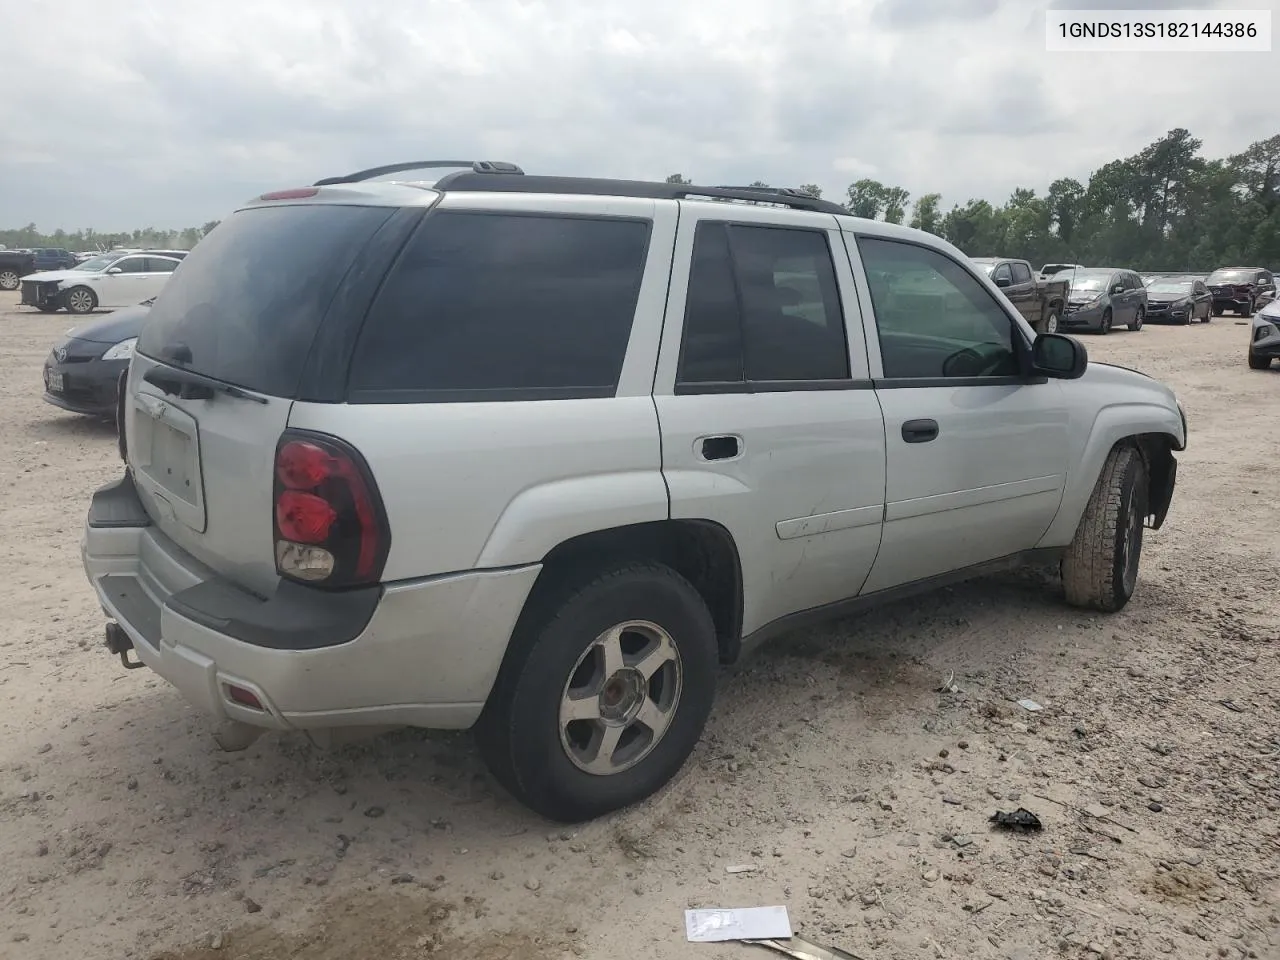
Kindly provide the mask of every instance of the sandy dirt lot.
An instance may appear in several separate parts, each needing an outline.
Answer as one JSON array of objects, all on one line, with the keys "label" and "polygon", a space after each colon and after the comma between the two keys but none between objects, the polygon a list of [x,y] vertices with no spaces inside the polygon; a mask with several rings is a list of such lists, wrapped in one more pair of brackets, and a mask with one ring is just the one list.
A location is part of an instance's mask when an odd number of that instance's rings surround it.
[{"label": "sandy dirt lot", "polygon": [[[1053,577],[1033,572],[989,579],[781,640],[723,675],[717,708],[704,741],[679,779],[646,805],[567,831],[528,814],[488,780],[467,736],[404,732],[322,753],[301,735],[267,735],[241,755],[218,752],[206,721],[148,671],[126,671],[101,648],[103,620],[78,561],[80,530],[91,490],[120,474],[112,427],[61,412],[41,400],[40,364],[72,318],[19,311],[14,294],[0,295],[0,612],[0,958],[394,959],[433,956],[473,960],[590,958],[744,960],[771,955],[758,946],[686,944],[681,913],[688,907],[787,904],[797,931],[865,958],[1280,958],[1280,369],[1251,373],[1244,364],[1247,328],[1229,316],[1204,325],[1084,338],[1094,357],[1136,367],[1174,384],[1188,408],[1192,434],[1167,527],[1148,537],[1137,597],[1121,615],[1095,618],[1064,607]],[[1046,830],[1030,837],[991,831],[988,816],[1022,806],[1038,813]],[[1015,704],[1022,697],[1045,706],[1035,714]]]}]

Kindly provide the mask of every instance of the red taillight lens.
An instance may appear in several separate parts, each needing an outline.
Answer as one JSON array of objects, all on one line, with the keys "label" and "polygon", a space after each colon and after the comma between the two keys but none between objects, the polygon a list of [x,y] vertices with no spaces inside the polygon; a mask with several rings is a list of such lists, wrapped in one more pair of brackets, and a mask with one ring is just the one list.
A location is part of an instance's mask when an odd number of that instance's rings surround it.
[{"label": "red taillight lens", "polygon": [[322,586],[343,587],[373,584],[380,578],[390,544],[390,534],[383,507],[367,465],[354,449],[336,438],[293,430],[285,432],[277,446],[274,483],[274,522],[277,572],[282,576]]},{"label": "red taillight lens", "polygon": [[326,540],[338,515],[329,502],[317,495],[285,489],[279,496],[276,503],[276,522],[281,535],[285,539],[306,544],[320,544]]},{"label": "red taillight lens", "polygon": [[276,473],[279,480],[285,487],[295,490],[308,490],[313,489],[334,473],[336,465],[331,454],[314,443],[302,441],[292,441],[281,446],[276,456]]}]

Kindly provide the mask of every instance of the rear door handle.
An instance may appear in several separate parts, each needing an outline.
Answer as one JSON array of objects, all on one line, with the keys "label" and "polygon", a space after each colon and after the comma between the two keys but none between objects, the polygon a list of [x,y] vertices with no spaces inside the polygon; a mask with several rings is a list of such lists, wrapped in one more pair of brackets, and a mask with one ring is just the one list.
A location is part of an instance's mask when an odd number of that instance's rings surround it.
[{"label": "rear door handle", "polygon": [[935,419],[913,419],[903,423],[901,429],[903,440],[908,443],[920,443],[932,441],[939,435],[939,427]]},{"label": "rear door handle", "polygon": [[739,455],[741,448],[739,438],[731,435],[700,438],[698,447],[701,458],[709,461],[733,459]]}]

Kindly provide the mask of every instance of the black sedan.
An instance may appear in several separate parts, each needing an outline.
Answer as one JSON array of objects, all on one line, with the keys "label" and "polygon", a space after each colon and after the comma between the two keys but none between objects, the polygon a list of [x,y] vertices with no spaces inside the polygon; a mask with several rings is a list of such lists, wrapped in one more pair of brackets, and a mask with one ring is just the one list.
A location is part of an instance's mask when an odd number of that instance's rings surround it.
[{"label": "black sedan", "polygon": [[128,366],[137,339],[148,316],[153,299],[140,304],[115,311],[101,319],[72,329],[55,347],[46,361],[43,372],[46,402],[66,410],[97,417],[115,418],[119,376]]},{"label": "black sedan", "polygon": [[1186,324],[1201,320],[1210,323],[1212,312],[1212,296],[1203,280],[1188,276],[1156,277],[1147,284],[1148,304],[1147,318],[1154,323],[1171,321],[1175,323]]}]

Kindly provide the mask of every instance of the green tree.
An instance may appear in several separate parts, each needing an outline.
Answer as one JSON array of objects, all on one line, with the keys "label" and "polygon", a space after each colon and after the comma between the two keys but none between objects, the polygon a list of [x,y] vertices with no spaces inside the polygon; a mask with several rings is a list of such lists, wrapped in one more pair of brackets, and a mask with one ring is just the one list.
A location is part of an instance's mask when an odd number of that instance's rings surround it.
[{"label": "green tree", "polygon": [[822,195],[822,191],[821,187],[815,184],[803,184],[798,188],[820,199]]},{"label": "green tree", "polygon": [[669,175],[665,178],[665,182],[669,184],[692,184],[691,180],[684,177],[679,173],[674,173]]},{"label": "green tree", "polygon": [[902,223],[906,214],[906,205],[911,194],[902,187],[887,187],[884,192],[884,221],[898,225]]},{"label": "green tree", "polygon": [[849,186],[847,190],[848,198],[847,208],[853,216],[869,219],[875,219],[884,207],[887,199],[885,186],[879,182],[871,179],[862,179]]},{"label": "green tree", "polygon": [[941,194],[937,193],[928,193],[919,197],[914,205],[910,223],[911,227],[940,235],[942,218],[940,211]]}]

